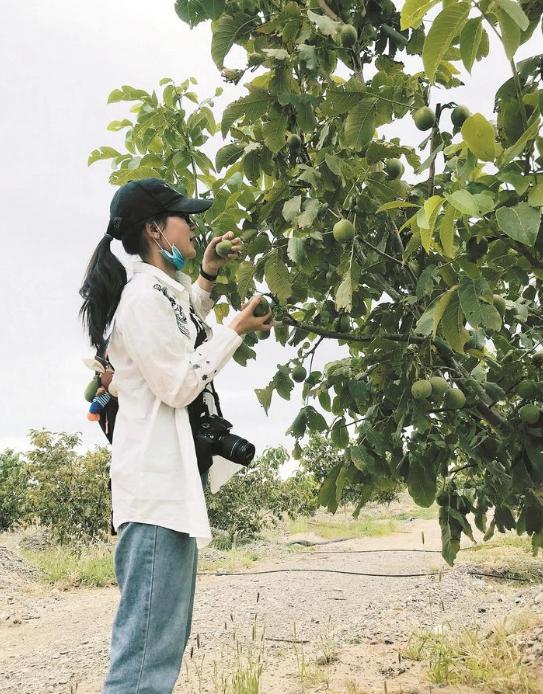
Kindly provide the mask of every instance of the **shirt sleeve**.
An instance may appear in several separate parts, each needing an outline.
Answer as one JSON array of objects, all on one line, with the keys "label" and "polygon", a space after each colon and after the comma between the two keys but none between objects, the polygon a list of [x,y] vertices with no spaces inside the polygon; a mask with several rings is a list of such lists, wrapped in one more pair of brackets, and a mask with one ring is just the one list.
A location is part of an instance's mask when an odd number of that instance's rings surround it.
[{"label": "shirt sleeve", "polygon": [[211,292],[204,289],[196,281],[191,285],[193,303],[197,311],[205,318],[209,313],[215,304],[215,300],[211,298]]},{"label": "shirt sleeve", "polygon": [[152,392],[170,407],[177,408],[184,407],[191,403],[231,358],[243,339],[234,329],[224,325],[218,326],[211,337],[194,350],[178,325],[176,316],[168,298],[156,290],[151,288],[132,299],[125,307],[122,323],[118,328],[127,353],[137,366]]}]

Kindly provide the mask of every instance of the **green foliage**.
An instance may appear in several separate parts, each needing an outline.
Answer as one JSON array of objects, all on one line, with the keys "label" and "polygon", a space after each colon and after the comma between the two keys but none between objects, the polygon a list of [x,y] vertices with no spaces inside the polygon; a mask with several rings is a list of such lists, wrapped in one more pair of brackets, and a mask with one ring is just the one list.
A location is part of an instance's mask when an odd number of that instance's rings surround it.
[{"label": "green foliage", "polygon": [[73,450],[80,442],[78,434],[61,433],[56,436],[45,430],[31,430],[30,437],[33,448],[26,453],[28,471],[30,478],[27,495],[29,521],[38,522],[49,531],[53,540],[59,544],[83,544],[97,540],[105,540],[109,537],[111,506],[108,486],[110,454],[108,448],[102,447],[82,455]]},{"label": "green foliage", "polygon": [[303,515],[312,515],[316,510],[317,485],[309,475],[298,472],[283,481],[279,475],[279,469],[290,457],[283,445],[275,448],[267,448],[250,467],[241,469],[216,494],[212,494],[207,486],[205,493],[210,524],[213,528],[224,532],[224,536],[217,539],[220,544],[229,546],[234,542],[246,541],[257,536],[265,527],[275,526],[287,514],[291,519]]},{"label": "green foliage", "polygon": [[12,449],[7,448],[0,453],[0,531],[4,531],[14,529],[23,524],[27,509],[27,489],[29,478],[29,469],[21,455]]},{"label": "green foliage", "polygon": [[[198,102],[187,81],[177,87],[168,79],[161,97],[125,86],[112,97],[135,102],[136,123],[116,122],[112,129],[126,129],[125,153],[102,146],[90,159],[112,158],[114,184],[143,175],[158,175],[193,195],[201,182],[215,200],[202,221],[217,234],[237,228],[259,232],[245,246],[245,257],[226,266],[214,290],[217,320],[222,320],[227,304],[237,310],[259,281],[268,285],[278,343],[298,348],[296,358],[279,365],[271,381],[254,392],[267,414],[274,396],[289,400],[295,388],[291,375],[294,366],[306,363],[324,339],[338,339],[334,324],[340,314],[350,315],[350,333],[338,343],[348,346],[349,356],[309,373],[300,390],[304,403],[288,431],[295,439],[294,454],[299,457],[304,436],[324,431],[341,456],[320,488],[319,501],[333,511],[350,485],[360,483],[357,505],[363,504],[370,493],[402,478],[422,505],[445,493],[441,516],[444,558],[453,563],[462,532],[470,536],[469,510],[486,535],[510,526],[530,535],[534,552],[543,544],[543,427],[521,421],[516,386],[521,380],[541,381],[541,364],[531,358],[543,338],[541,309],[543,242],[541,222],[543,140],[539,134],[543,109],[540,55],[515,62],[516,51],[539,29],[543,7],[534,2],[444,2],[433,22],[423,21],[437,2],[406,0],[400,14],[392,2],[335,2],[330,13],[315,1],[299,5],[299,14],[282,2],[176,0],[177,15],[191,26],[211,19],[211,51],[224,79],[240,84],[239,97],[226,107],[216,128],[210,101]],[[443,117],[457,106],[446,91],[460,85],[458,64],[469,70],[489,56],[489,32],[499,32],[511,70],[486,110],[496,121],[474,112],[460,126]],[[436,85],[435,121],[419,143],[381,137],[378,129],[429,106]],[[411,397],[411,385],[434,376],[442,377],[466,397],[451,396],[453,406]],[[408,175],[391,179],[384,162],[401,156],[422,181],[414,184]],[[198,150],[218,128],[226,141],[212,165]],[[242,365],[256,357],[257,336],[248,334],[233,357]],[[337,244],[331,231],[340,218],[350,219],[356,232],[352,241]],[[224,66],[234,44],[247,52],[247,66],[234,70]],[[424,71],[410,75],[402,61],[402,52],[423,57]],[[358,38],[353,46],[342,45],[340,28],[352,24]],[[472,329],[484,336],[482,344],[465,350]],[[299,136],[300,147],[286,146],[292,134]],[[338,63],[349,72],[346,80],[337,74]],[[494,304],[494,295],[503,296],[502,312]],[[195,275],[200,257],[187,267]],[[486,514],[492,508],[494,517],[487,529]]]}]

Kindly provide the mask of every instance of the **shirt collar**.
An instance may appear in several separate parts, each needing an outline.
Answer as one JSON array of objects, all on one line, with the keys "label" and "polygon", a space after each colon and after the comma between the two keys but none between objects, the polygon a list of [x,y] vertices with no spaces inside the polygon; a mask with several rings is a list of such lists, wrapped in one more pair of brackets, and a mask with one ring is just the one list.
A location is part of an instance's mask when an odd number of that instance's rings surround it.
[{"label": "shirt collar", "polygon": [[163,282],[180,291],[187,291],[192,282],[191,278],[180,270],[176,271],[176,279],[174,279],[167,273],[160,268],[154,265],[141,260],[133,260],[132,268],[134,273],[138,273],[139,272],[149,274],[159,279]]}]

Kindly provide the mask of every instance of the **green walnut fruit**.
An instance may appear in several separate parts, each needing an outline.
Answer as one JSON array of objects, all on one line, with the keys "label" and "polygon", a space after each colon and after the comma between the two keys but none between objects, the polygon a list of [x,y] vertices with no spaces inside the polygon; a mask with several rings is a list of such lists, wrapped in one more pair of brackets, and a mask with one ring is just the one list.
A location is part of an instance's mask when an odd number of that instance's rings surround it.
[{"label": "green walnut fruit", "polygon": [[300,8],[297,2],[291,1],[286,4],[284,8],[284,12],[286,16],[292,19],[297,19],[300,15]]},{"label": "green walnut fruit", "polygon": [[404,165],[400,160],[396,158],[392,158],[385,161],[384,168],[386,172],[391,179],[395,179],[399,178],[403,175],[404,171]]},{"label": "green walnut fruit", "polygon": [[217,254],[218,255],[223,258],[227,258],[232,249],[232,242],[229,240],[221,240],[217,245],[215,249]]},{"label": "green walnut fruit", "polygon": [[517,386],[516,391],[519,396],[524,399],[531,399],[535,397],[537,390],[535,383],[531,380],[525,380],[520,382]]},{"label": "green walnut fruit", "polygon": [[432,393],[432,386],[430,381],[425,380],[421,379],[416,381],[412,384],[411,391],[412,396],[416,399],[424,399],[429,398]]},{"label": "green walnut fruit", "polygon": [[301,138],[295,133],[290,133],[287,139],[287,144],[291,152],[297,152],[301,149],[302,143]]},{"label": "green walnut fruit", "polygon": [[500,295],[493,294],[493,303],[496,308],[502,317],[504,315],[506,308],[506,300]]},{"label": "green walnut fruit", "polygon": [[348,219],[342,218],[334,225],[333,230],[333,235],[336,241],[343,243],[347,242],[352,241],[355,235],[355,229],[352,223]]},{"label": "green walnut fruit", "polygon": [[256,317],[260,317],[264,316],[269,313],[270,307],[268,301],[262,296],[259,303],[254,309],[253,314]]},{"label": "green walnut fruit", "polygon": [[243,230],[240,236],[241,240],[246,243],[248,243],[254,239],[257,235],[258,234],[258,230],[254,228],[249,228],[244,230]]},{"label": "green walnut fruit", "polygon": [[350,24],[344,24],[341,28],[339,33],[339,37],[341,46],[348,48],[352,47],[356,43],[358,36],[356,28]]},{"label": "green walnut fruit", "polygon": [[470,112],[467,106],[463,105],[459,105],[452,110],[451,116],[451,120],[454,126],[460,128],[466,119],[470,116]]},{"label": "green walnut fruit", "polygon": [[488,241],[484,237],[480,239],[476,237],[471,237],[467,242],[466,249],[469,260],[475,262],[485,255],[488,249]]},{"label": "green walnut fruit", "polygon": [[481,351],[484,350],[485,344],[485,337],[481,334],[470,331],[470,337],[464,345],[464,350],[468,350],[472,349]]},{"label": "green walnut fruit", "polygon": [[519,409],[519,414],[522,421],[527,424],[533,425],[537,423],[540,417],[541,410],[536,405],[532,404],[527,404]]},{"label": "green walnut fruit", "polygon": [[295,366],[291,373],[292,379],[296,382],[302,382],[306,380],[307,374],[307,370],[300,364]]},{"label": "green walnut fruit", "polygon": [[444,401],[445,407],[454,409],[458,409],[462,408],[465,404],[466,398],[464,394],[460,389],[456,388],[449,388],[445,394]]},{"label": "green walnut fruit", "polygon": [[92,402],[96,394],[97,390],[101,383],[100,376],[95,376],[89,383],[86,388],[84,393],[84,397],[88,402]]},{"label": "green walnut fruit", "polygon": [[346,314],[342,314],[336,318],[334,325],[335,329],[341,332],[349,332],[351,325],[349,316]]},{"label": "green walnut fruit", "polygon": [[439,376],[435,376],[428,379],[431,385],[432,391],[432,396],[438,398],[442,398],[447,391],[449,387],[447,381],[443,378]]},{"label": "green walnut fruit", "polygon": [[540,351],[533,354],[532,361],[535,366],[539,366],[543,365],[543,351]]},{"label": "green walnut fruit", "polygon": [[414,116],[414,120],[416,127],[420,130],[424,131],[428,130],[434,126],[435,122],[435,113],[430,107],[424,106],[415,111]]}]

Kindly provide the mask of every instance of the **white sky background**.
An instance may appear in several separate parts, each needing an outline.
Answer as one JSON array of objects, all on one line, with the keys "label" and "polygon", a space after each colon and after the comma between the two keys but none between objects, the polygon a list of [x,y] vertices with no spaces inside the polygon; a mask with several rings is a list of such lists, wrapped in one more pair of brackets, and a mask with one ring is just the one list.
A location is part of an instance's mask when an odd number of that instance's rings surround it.
[{"label": "white sky background", "polygon": [[[241,85],[225,84],[210,56],[211,29],[208,22],[192,30],[175,16],[173,0],[96,0],[89,4],[72,0],[28,1],[6,0],[2,3],[2,22],[0,30],[0,60],[3,65],[0,120],[2,139],[2,230],[3,252],[0,257],[1,324],[0,358],[3,369],[3,403],[0,421],[0,450],[9,446],[22,451],[29,449],[29,428],[81,433],[83,450],[108,443],[98,424],[85,419],[88,406],[82,392],[93,375],[81,360],[94,355],[77,316],[82,300],[78,293],[89,258],[107,227],[110,200],[115,190],[108,182],[110,162],[99,162],[87,168],[89,151],[105,144],[122,149],[123,137],[105,129],[109,121],[131,116],[128,103],[106,104],[108,93],[124,84],[160,93],[158,81],[167,75],[178,82],[192,75],[199,79],[194,88],[200,99],[213,95],[218,84],[225,90],[213,109],[218,121],[225,105],[246,92]],[[268,417],[259,403],[253,389],[266,386],[279,365],[296,356],[296,348],[284,348],[271,338],[258,344],[257,357],[244,368],[232,360],[214,380],[225,417],[234,424],[232,431],[254,442],[259,456],[266,446],[284,444],[290,451],[295,439],[284,434],[301,406],[301,385],[296,384],[289,402],[274,393]],[[434,88],[432,102],[456,99],[491,119],[495,89],[510,76],[509,65],[491,33],[491,59],[475,65],[471,76],[465,75],[466,86],[447,93]],[[402,120],[380,129],[380,134],[400,137],[403,144],[417,144],[427,135],[416,130],[409,115]],[[326,362],[348,356],[347,348],[327,339],[317,350],[312,369],[321,369]],[[516,55],[516,61],[540,51],[541,35],[537,28],[532,38]],[[235,46],[225,61],[229,67],[243,66],[243,51]],[[219,134],[202,149],[211,157],[224,143]],[[119,241],[112,241],[112,249],[125,263],[127,258]],[[418,71],[421,65],[408,56],[409,71]],[[347,76],[342,63],[337,72]],[[247,82],[255,73],[246,72]]]}]

